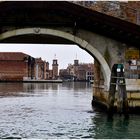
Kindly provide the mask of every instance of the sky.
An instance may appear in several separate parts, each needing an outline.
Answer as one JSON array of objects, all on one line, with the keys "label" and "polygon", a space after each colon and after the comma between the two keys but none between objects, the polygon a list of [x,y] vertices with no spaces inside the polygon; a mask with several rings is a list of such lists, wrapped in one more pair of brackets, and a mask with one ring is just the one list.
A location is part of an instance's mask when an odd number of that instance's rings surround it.
[{"label": "sky", "polygon": [[93,57],[84,50],[80,48],[76,45],[61,45],[39,44],[0,44],[0,52],[22,52],[32,56],[33,57],[37,58],[41,57],[43,61],[44,60],[45,60],[49,62],[50,70],[52,67],[52,60],[54,59],[58,59],[59,69],[63,69],[67,68],[68,64],[73,64],[74,60],[74,59],[78,59],[80,63],[93,63],[94,61]]}]

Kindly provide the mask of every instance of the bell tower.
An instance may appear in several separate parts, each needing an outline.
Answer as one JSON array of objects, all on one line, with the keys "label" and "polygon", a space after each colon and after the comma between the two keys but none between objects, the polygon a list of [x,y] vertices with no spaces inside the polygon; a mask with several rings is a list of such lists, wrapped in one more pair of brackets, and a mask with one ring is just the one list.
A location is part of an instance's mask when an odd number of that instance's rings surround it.
[{"label": "bell tower", "polygon": [[53,74],[53,79],[57,79],[58,77],[58,62],[56,58],[54,59],[53,60],[52,68]]}]

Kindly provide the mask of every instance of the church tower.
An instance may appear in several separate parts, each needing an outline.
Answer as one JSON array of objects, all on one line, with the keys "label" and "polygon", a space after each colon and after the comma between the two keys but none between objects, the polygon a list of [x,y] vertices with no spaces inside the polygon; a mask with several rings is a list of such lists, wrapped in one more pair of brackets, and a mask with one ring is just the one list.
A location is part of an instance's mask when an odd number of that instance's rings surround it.
[{"label": "church tower", "polygon": [[55,59],[53,60],[52,69],[53,75],[53,79],[57,79],[58,77],[58,64],[57,59]]},{"label": "church tower", "polygon": [[74,74],[77,80],[78,76],[78,72],[79,64],[79,60],[77,58],[77,53],[76,55],[76,59],[74,61]]},{"label": "church tower", "polygon": [[74,66],[79,66],[79,60],[77,58],[77,53],[76,55],[76,59],[74,61]]},{"label": "church tower", "polygon": [[74,62],[74,66],[79,66],[79,60],[75,59]]}]

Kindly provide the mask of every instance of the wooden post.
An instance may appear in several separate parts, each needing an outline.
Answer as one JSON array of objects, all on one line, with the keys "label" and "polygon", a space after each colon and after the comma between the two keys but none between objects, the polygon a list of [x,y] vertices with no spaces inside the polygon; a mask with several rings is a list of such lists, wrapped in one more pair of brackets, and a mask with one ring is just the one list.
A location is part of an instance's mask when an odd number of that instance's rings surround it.
[{"label": "wooden post", "polygon": [[120,114],[122,114],[122,113],[126,116],[124,117],[128,117],[128,104],[127,97],[126,88],[125,79],[124,72],[124,68],[122,64],[114,64],[112,68],[111,74],[110,87],[109,91],[108,104],[109,105],[108,109],[108,113],[109,117],[112,117],[114,112],[114,104],[115,98],[116,86],[117,84],[118,92],[118,96],[117,103],[118,101],[117,108]]},{"label": "wooden post", "polygon": [[118,100],[117,98],[118,102],[118,106],[117,107],[120,114],[121,115],[123,113],[125,117],[128,117],[128,103],[127,98],[126,85],[125,81],[124,68],[122,64],[118,64],[118,69],[120,69],[118,73],[117,71],[117,75],[118,79],[117,77],[118,92]]}]

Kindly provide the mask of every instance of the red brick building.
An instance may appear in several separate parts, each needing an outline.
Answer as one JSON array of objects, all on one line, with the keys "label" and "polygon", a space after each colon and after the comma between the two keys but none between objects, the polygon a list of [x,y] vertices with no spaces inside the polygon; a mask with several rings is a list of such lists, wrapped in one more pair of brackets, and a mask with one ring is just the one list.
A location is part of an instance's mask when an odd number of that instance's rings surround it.
[{"label": "red brick building", "polygon": [[52,69],[53,70],[49,70],[49,63],[41,59],[41,57],[39,58],[33,58],[32,56],[25,54],[21,52],[0,52],[0,81],[23,81],[35,79],[36,80],[40,80],[57,79],[58,77],[58,64],[56,59],[53,60]]},{"label": "red brick building", "polygon": [[26,54],[19,52],[0,52],[0,80],[3,81],[22,81],[24,79],[30,78],[32,79],[35,75],[34,71],[35,59],[32,57]]}]

